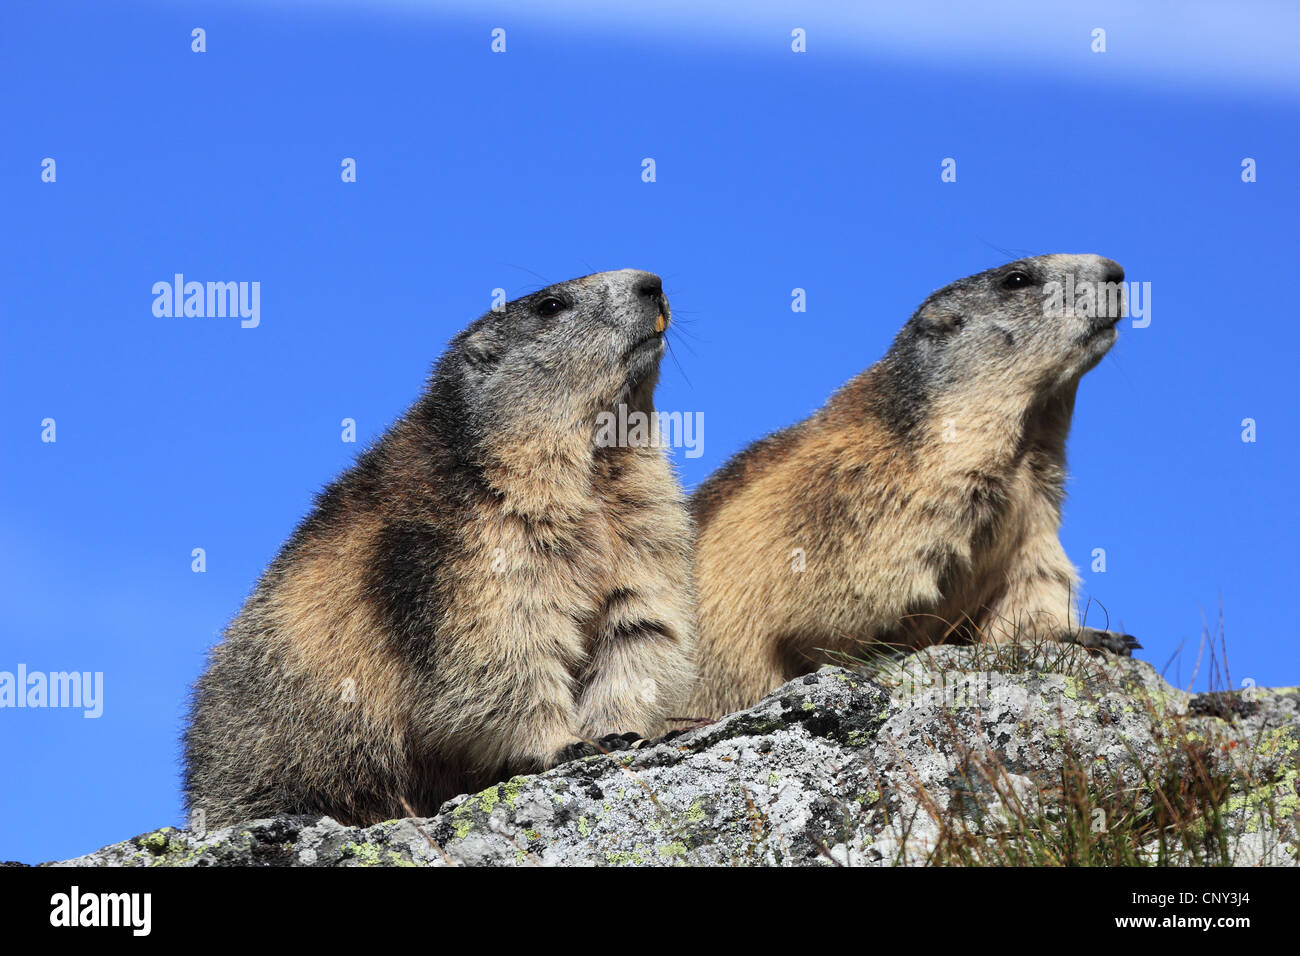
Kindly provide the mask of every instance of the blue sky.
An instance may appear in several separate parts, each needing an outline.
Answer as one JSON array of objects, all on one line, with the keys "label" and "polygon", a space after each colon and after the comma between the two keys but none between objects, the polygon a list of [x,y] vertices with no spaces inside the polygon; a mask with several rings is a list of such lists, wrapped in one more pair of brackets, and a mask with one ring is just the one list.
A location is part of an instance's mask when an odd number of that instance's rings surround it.
[{"label": "blue sky", "polygon": [[[1145,645],[1143,656],[1189,684],[1203,619],[1223,605],[1233,683],[1300,684],[1300,626],[1291,604],[1297,578],[1296,277],[1300,103],[1297,12],[1280,4],[1101,5],[1057,13],[1024,3],[993,4],[986,15],[942,12],[934,5],[725,4],[674,0],[618,12],[565,0],[534,14],[505,4],[190,4],[6,3],[0,16],[0,207],[4,212],[0,314],[0,670],[104,672],[103,716],[64,709],[0,709],[0,860],[63,858],[180,819],[178,742],[186,692],[210,647],[318,490],[412,401],[447,339],[489,306],[494,287],[513,297],[586,272],[634,266],[662,274],[678,320],[658,405],[705,415],[703,456],[678,460],[689,488],[753,438],[810,414],[834,388],[880,356],[903,321],[932,289],[1019,255],[1064,252],[1107,254],[1152,288],[1150,327],[1123,325],[1119,344],[1082,385],[1069,451],[1072,476],[1062,538],[1092,597]],[[152,285],[179,272],[199,281],[260,281],[260,326],[244,330],[237,319],[154,317]],[[489,52],[491,28],[506,28],[507,53]],[[958,160],[958,182],[940,183],[942,158]],[[341,419],[356,419],[359,444],[340,441]],[[1090,52],[1092,28],[1107,29],[1107,53]],[[808,53],[790,52],[792,28],[806,29]],[[340,182],[342,158],[357,160],[357,183]],[[207,53],[190,52],[192,28],[206,29]],[[807,289],[807,313],[790,312],[794,287]],[[1241,182],[1242,158],[1257,160],[1258,182]],[[1107,550],[1106,573],[1089,571],[1094,547]],[[641,182],[642,158],[656,159],[657,182]],[[207,572],[191,572],[192,548],[206,550]],[[56,160],[56,182],[41,182],[43,158]],[[1242,442],[1242,419],[1256,420],[1257,441]],[[55,419],[57,442],[40,441],[45,418]]]}]

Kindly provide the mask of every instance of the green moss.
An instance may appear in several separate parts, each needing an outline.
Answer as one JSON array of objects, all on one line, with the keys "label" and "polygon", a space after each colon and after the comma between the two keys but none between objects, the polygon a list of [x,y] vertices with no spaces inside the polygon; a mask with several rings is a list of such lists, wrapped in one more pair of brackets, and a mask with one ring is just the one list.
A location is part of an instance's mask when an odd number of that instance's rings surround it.
[{"label": "green moss", "polygon": [[766,715],[756,715],[742,714],[739,718],[733,718],[726,734],[715,738],[708,738],[695,744],[693,748],[697,751],[701,748],[726,737],[755,736],[763,736],[774,733],[786,727],[786,722],[777,717]]},{"label": "green moss", "polygon": [[501,785],[502,797],[507,806],[513,809],[517,798],[521,792],[526,779],[521,776],[514,776],[504,784]]},{"label": "green moss", "polygon": [[[202,851],[198,849],[181,851],[176,844],[171,844],[171,854],[167,856],[154,858],[151,863],[152,866],[167,866],[178,867],[187,865],[199,856]],[[218,848],[226,844],[217,844]]]},{"label": "green moss", "polygon": [[591,830],[591,826],[585,815],[579,817],[577,825],[578,832],[584,837],[590,836]]},{"label": "green moss", "polygon": [[706,816],[704,809],[700,800],[696,800],[689,808],[686,815],[688,820],[693,823],[700,823],[704,821]]},{"label": "green moss", "polygon": [[150,833],[139,839],[139,845],[156,855],[160,855],[168,851],[170,835],[177,832],[174,828],[166,827]]},{"label": "green moss", "polygon": [[378,848],[368,844],[360,844],[353,842],[343,843],[340,849],[341,854],[344,859],[353,859],[363,866],[374,866],[380,864],[380,856]]},{"label": "green moss", "polygon": [[641,865],[644,861],[639,844],[634,851],[609,851],[605,853],[605,860],[612,865]]},{"label": "green moss", "polygon": [[[472,823],[472,812],[475,805],[485,815],[490,815],[498,805],[503,804],[513,810],[515,803],[527,782],[523,776],[516,776],[505,782],[485,789],[462,803],[452,814],[458,837],[464,837]],[[560,802],[558,795],[555,802]]]},{"label": "green moss", "polygon": [[1295,755],[1300,748],[1300,735],[1292,727],[1284,726],[1264,733],[1261,737],[1255,749],[1263,757]]},{"label": "green moss", "polygon": [[457,839],[464,839],[472,829],[474,824],[473,808],[470,800],[466,800],[452,811],[451,822]]},{"label": "green moss", "polygon": [[165,827],[142,836],[133,842],[143,851],[132,856],[132,861],[142,865],[159,866],[179,866],[193,860],[205,849],[215,849],[226,844],[218,844],[214,847],[192,849],[181,832],[172,827]]},{"label": "green moss", "polygon": [[686,848],[684,844],[679,841],[657,847],[657,852],[659,856],[666,859],[670,859],[684,856],[686,852]]},{"label": "green moss", "polygon": [[1300,797],[1296,793],[1297,780],[1300,780],[1300,770],[1290,770],[1274,781],[1233,797],[1227,801],[1225,808],[1229,813],[1240,812],[1246,814],[1245,829],[1248,833],[1257,832],[1261,821],[1272,821],[1300,814]]},{"label": "green moss", "polygon": [[366,867],[381,866],[392,866],[413,867],[418,866],[414,862],[395,850],[388,849],[383,850],[372,844],[350,842],[343,844],[340,848],[341,855],[345,859],[355,860],[358,865]]}]

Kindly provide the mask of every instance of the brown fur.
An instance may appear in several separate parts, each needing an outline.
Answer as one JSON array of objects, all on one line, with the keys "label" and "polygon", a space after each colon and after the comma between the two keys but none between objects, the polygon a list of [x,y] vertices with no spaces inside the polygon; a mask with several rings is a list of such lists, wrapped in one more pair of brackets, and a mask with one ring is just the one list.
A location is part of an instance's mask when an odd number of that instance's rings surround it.
[{"label": "brown fur", "polygon": [[[187,734],[186,802],[211,827],[275,813],[325,813],[349,824],[367,824],[409,813],[432,815],[444,800],[519,773],[547,769],[566,746],[612,733],[662,734],[687,697],[693,676],[694,600],[690,571],[691,525],[684,496],[661,447],[599,447],[594,440],[596,413],[620,402],[650,410],[661,343],[631,356],[629,370],[617,364],[666,306],[654,276],[628,272],[601,274],[551,288],[477,322],[452,345],[424,398],[326,494],[263,577],[196,687],[192,722]],[[579,316],[564,325],[530,311],[549,294],[567,295]],[[548,366],[535,357],[561,349],[564,354]]]},{"label": "brown fur", "polygon": [[[692,502],[698,529],[696,579],[699,596],[699,681],[689,711],[693,716],[714,717],[749,706],[781,683],[845,656],[860,658],[873,646],[915,647],[946,640],[1009,640],[1021,636],[1063,637],[1079,626],[1073,598],[1077,576],[1059,541],[1065,447],[1079,377],[1101,357],[1092,344],[1082,357],[1052,338],[1053,330],[1022,334],[1022,326],[1042,323],[1027,300],[988,293],[994,282],[1021,263],[978,276],[928,299],[886,359],[848,383],[815,415],[748,448],[699,488]],[[1093,257],[1045,257],[1027,262],[1048,276],[1063,268],[1116,271],[1113,263]],[[987,310],[1022,339],[1017,348],[1005,348],[1003,325],[979,330],[978,311]],[[947,324],[952,314],[967,339],[957,340]],[[966,349],[959,362],[943,349]]]}]

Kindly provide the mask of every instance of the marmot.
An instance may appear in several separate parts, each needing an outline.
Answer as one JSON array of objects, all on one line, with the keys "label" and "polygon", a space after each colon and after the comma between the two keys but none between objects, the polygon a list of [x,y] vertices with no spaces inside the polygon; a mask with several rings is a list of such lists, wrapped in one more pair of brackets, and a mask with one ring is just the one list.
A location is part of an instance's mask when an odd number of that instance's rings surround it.
[{"label": "marmot", "polygon": [[[1127,654],[1137,643],[1126,635],[1080,627],[1074,598],[1077,576],[1058,539],[1065,470],[1065,443],[1080,378],[1100,361],[1117,337],[1123,269],[1099,256],[1049,255],[1022,260],[957,281],[928,297],[901,330],[884,359],[845,385],[811,418],[771,435],[740,452],[698,489],[691,500],[698,535],[695,576],[699,601],[697,643],[699,678],[688,713],[712,718],[749,706],[783,682],[843,656],[861,657],[870,645],[914,647],[946,640],[1004,640],[1036,634]],[[1055,309],[1050,282],[1072,296],[1111,282],[1108,309]]]},{"label": "marmot", "polygon": [[691,526],[686,499],[662,448],[645,441],[616,448],[597,441],[599,417],[621,405],[650,414],[670,312],[659,279],[650,273],[623,269],[557,284],[484,315],[453,339],[417,402],[352,467],[323,491],[229,627],[193,691],[185,748],[184,800],[211,827],[278,813],[324,814],[357,826],[410,814],[432,815],[447,798],[555,764],[559,752],[609,734],[660,735],[687,699],[693,675],[694,601],[690,573]]}]

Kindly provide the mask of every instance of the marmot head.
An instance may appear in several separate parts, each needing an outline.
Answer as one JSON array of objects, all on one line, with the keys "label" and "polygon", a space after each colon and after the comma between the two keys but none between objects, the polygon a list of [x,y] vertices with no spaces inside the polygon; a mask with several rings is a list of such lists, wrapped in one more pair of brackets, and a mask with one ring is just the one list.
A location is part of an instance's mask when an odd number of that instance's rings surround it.
[{"label": "marmot head", "polygon": [[476,320],[454,339],[435,372],[434,391],[453,392],[458,404],[480,431],[496,429],[511,433],[530,428],[537,439],[545,442],[547,432],[591,427],[596,415],[639,396],[648,401],[657,379],[670,312],[658,275],[631,269],[594,274],[557,284],[512,301]]},{"label": "marmot head", "polygon": [[1020,260],[957,281],[927,297],[899,334],[891,351],[925,372],[926,377],[957,388],[978,380],[991,388],[1026,387],[1041,395],[1070,384],[1097,364],[1117,338],[1116,326],[1121,316],[1123,269],[1113,260],[1094,255],[1045,255]]}]

